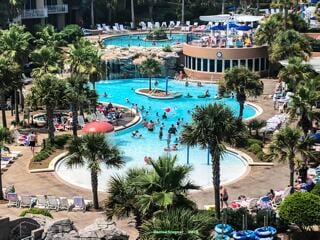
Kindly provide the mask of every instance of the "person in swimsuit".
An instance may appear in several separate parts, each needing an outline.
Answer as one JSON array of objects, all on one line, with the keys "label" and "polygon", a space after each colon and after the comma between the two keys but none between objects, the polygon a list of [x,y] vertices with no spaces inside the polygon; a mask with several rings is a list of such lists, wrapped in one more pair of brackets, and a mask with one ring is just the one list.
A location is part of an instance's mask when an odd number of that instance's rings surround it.
[{"label": "person in swimsuit", "polygon": [[31,149],[33,156],[34,154],[35,147],[36,141],[36,134],[35,136],[34,132],[31,132],[28,137],[30,149]]},{"label": "person in swimsuit", "polygon": [[222,209],[224,204],[225,204],[227,208],[228,206],[228,194],[227,190],[224,186],[220,186],[220,197],[221,207]]}]

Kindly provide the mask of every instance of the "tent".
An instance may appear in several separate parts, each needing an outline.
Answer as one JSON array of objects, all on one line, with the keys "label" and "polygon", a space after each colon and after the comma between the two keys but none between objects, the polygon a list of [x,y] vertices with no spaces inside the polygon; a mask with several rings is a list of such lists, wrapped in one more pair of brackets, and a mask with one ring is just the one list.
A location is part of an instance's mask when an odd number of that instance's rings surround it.
[{"label": "tent", "polygon": [[244,26],[240,26],[236,27],[236,30],[243,31],[248,31],[252,29],[253,28],[247,25],[242,25]]}]

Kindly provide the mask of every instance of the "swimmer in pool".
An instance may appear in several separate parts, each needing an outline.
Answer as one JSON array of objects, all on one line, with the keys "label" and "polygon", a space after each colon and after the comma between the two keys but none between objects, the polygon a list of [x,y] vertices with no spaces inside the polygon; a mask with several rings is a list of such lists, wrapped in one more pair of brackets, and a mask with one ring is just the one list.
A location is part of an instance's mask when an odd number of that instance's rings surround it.
[{"label": "swimmer in pool", "polygon": [[106,92],[104,92],[103,97],[107,97],[108,96]]}]

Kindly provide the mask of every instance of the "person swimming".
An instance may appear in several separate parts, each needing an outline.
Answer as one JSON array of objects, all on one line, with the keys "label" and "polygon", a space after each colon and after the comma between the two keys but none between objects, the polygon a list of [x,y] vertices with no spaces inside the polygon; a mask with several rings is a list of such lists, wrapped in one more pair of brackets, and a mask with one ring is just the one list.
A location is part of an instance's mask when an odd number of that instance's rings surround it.
[{"label": "person swimming", "polygon": [[198,82],[197,85],[198,87],[202,87],[203,86],[201,82]]},{"label": "person swimming", "polygon": [[108,96],[106,92],[104,92],[103,97],[107,97]]},{"label": "person swimming", "polygon": [[130,103],[130,101],[127,97],[126,99],[126,103]]},{"label": "person swimming", "polygon": [[132,138],[133,137],[142,137],[142,135],[141,133],[140,135],[138,130],[134,131],[131,133]]},{"label": "person swimming", "polygon": [[189,86],[189,82],[187,80],[185,83],[186,88],[187,87]]},{"label": "person swimming", "polygon": [[205,92],[204,96],[207,97],[209,97],[210,96],[208,88]]}]

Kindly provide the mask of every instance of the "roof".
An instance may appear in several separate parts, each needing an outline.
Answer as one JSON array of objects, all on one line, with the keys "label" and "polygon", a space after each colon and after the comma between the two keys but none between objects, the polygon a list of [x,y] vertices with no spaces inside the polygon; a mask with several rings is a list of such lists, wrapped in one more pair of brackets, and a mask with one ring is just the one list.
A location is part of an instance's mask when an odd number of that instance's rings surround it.
[{"label": "roof", "polygon": [[260,16],[244,15],[236,14],[232,15],[228,14],[222,14],[220,15],[202,16],[200,16],[200,20],[202,21],[215,22],[224,22],[231,21],[244,22],[248,22],[261,21],[264,16]]},{"label": "roof", "polygon": [[[306,61],[302,62],[305,63],[310,64],[317,73],[320,73],[320,57],[311,57],[308,62],[304,62]],[[286,66],[288,65],[288,60],[281,60],[283,61],[279,61],[281,65]]]}]

